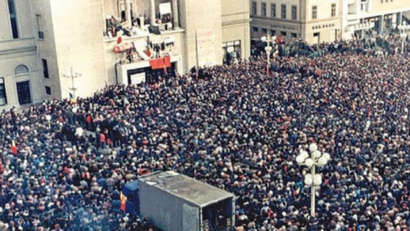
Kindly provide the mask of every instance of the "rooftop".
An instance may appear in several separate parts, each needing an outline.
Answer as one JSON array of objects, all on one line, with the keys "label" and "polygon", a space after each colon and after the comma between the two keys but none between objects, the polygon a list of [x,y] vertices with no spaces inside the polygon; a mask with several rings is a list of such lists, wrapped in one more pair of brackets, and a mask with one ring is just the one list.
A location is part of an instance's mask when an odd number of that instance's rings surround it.
[{"label": "rooftop", "polygon": [[222,200],[233,197],[234,195],[225,191],[215,187],[181,174],[171,171],[165,172],[155,172],[151,174],[141,177],[138,181],[144,182],[152,187],[156,187],[164,191],[182,199],[188,201],[201,207],[204,207]]}]

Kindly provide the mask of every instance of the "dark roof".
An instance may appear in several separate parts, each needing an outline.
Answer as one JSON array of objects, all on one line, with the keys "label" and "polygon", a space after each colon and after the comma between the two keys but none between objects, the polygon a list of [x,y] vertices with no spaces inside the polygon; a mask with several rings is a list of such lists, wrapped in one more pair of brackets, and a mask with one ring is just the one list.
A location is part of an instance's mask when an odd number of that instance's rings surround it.
[{"label": "dark roof", "polygon": [[177,173],[173,171],[168,171],[166,172],[155,172],[151,174],[141,177],[138,181],[144,182],[152,187],[156,187],[164,191],[182,199],[188,201],[201,207],[204,207],[222,200],[233,197],[234,195],[218,188],[207,184],[184,175]]}]

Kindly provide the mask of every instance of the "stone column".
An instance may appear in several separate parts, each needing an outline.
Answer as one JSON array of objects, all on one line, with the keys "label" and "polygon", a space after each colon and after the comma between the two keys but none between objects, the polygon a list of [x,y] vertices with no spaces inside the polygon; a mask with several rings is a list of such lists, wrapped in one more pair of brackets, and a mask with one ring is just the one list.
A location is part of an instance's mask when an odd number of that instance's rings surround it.
[{"label": "stone column", "polygon": [[401,25],[403,21],[402,18],[403,17],[402,12],[398,12],[396,18],[396,26]]},{"label": "stone column", "polygon": [[384,15],[380,15],[379,17],[378,28],[378,32],[380,35],[383,31],[384,21]]},{"label": "stone column", "polygon": [[174,29],[178,29],[179,27],[179,18],[178,20],[179,16],[178,1],[176,0],[172,0],[172,11],[173,27]]},{"label": "stone column", "polygon": [[156,17],[155,10],[155,0],[150,0],[150,24],[153,25],[155,24]]},{"label": "stone column", "polygon": [[131,13],[130,4],[130,0],[125,0],[125,8],[126,24],[128,28],[129,26],[129,29],[132,25]]}]

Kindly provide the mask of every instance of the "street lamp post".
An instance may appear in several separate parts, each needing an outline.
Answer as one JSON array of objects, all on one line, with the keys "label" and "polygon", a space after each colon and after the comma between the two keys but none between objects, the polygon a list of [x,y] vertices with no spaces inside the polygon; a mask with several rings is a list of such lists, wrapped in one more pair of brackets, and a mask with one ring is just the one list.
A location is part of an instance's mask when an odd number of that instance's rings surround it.
[{"label": "street lamp post", "polygon": [[71,78],[72,82],[72,87],[68,89],[72,91],[72,96],[74,100],[76,99],[76,95],[75,93],[77,89],[75,86],[74,79],[78,77],[80,77],[83,75],[80,72],[74,71],[72,67],[71,67],[69,71],[67,71],[62,75],[67,78]]},{"label": "street lamp post", "polygon": [[264,36],[260,39],[268,44],[265,46],[265,50],[267,57],[267,67],[266,71],[267,75],[269,74],[270,62],[270,56],[272,52],[273,48],[270,44],[272,41],[272,45],[276,48],[276,36],[272,36],[266,35],[268,36]]},{"label": "street lamp post", "polygon": [[408,36],[407,33],[410,29],[410,25],[407,24],[406,21],[403,21],[402,25],[400,25],[396,28],[398,28],[400,32],[400,36],[402,39],[401,49],[401,53],[405,52],[404,51],[404,45],[406,37]]},{"label": "street lamp post", "polygon": [[[330,159],[330,155],[327,153],[322,154],[317,148],[317,144],[313,143],[309,145],[309,153],[304,150],[300,150],[300,154],[296,157],[296,161],[298,165],[302,165],[307,166],[307,168],[311,170],[310,174],[306,174],[304,178],[304,182],[306,185],[311,187],[311,216],[315,216],[315,200],[316,188],[320,186],[322,182],[322,178],[320,174],[316,174],[315,166],[322,167],[327,164]],[[310,152],[310,157],[309,155]]]}]

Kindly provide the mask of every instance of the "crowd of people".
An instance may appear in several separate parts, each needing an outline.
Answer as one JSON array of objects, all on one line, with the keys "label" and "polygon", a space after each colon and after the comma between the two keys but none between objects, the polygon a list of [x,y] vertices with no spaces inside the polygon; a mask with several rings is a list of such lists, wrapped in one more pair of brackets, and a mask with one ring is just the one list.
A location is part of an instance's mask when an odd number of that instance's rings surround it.
[{"label": "crowd of people", "polygon": [[[392,55],[400,52],[402,39],[397,36],[398,30],[392,30],[387,34],[378,36],[374,36],[371,32],[366,32],[367,36],[349,41],[357,44],[352,45],[342,41],[334,43],[322,43],[313,45],[313,46],[300,39],[296,39],[286,42],[283,38],[279,37],[275,41],[274,51],[277,51],[278,55],[282,57],[288,57],[309,56],[313,58],[322,56],[326,53],[331,53],[339,51],[346,51],[353,48],[355,53],[365,53],[369,52],[371,56],[375,54],[380,55]],[[267,44],[265,42],[259,41],[251,46],[251,51],[252,55],[258,56],[264,53],[264,49]],[[406,38],[406,45],[410,41],[408,36]]]},{"label": "crowd of people", "polygon": [[[149,217],[140,217],[124,213],[120,208],[121,186],[147,172],[173,170],[236,194],[236,225],[238,230],[255,231],[336,230],[406,231],[410,224],[410,182],[409,91],[409,60],[399,52],[389,52],[385,45],[381,47],[386,55],[375,55],[377,43],[355,40],[322,45],[323,55],[318,57],[302,56],[280,56],[274,59],[271,73],[266,73],[266,61],[259,57],[252,57],[231,66],[215,66],[206,68],[206,78],[198,78],[195,73],[160,79],[156,84],[108,86],[90,97],[77,99],[75,104],[68,100],[47,101],[22,111],[3,111],[0,116],[1,175],[0,180],[0,230],[152,230]],[[323,182],[317,189],[317,214],[310,214],[310,188],[304,185],[304,175],[309,170],[296,164],[295,157],[311,143],[316,143],[319,150],[331,154],[330,163],[316,170],[323,176]],[[394,34],[381,41],[395,41]]]}]

